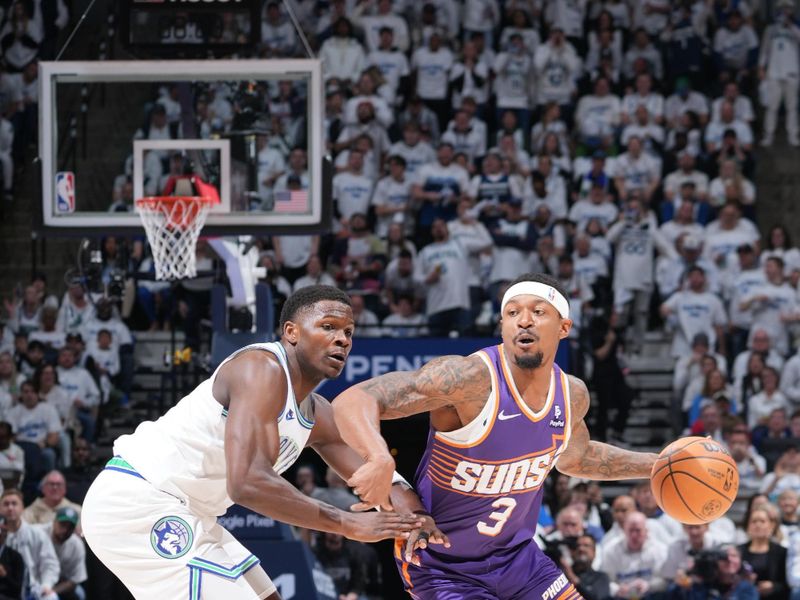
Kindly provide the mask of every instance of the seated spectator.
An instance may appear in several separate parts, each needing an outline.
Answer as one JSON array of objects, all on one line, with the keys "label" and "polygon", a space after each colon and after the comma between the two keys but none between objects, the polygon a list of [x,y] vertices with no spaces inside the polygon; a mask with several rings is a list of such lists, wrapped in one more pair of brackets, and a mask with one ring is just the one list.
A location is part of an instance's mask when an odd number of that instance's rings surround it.
[{"label": "seated spectator", "polygon": [[405,295],[401,295],[397,297],[396,302],[390,306],[392,313],[384,319],[382,323],[384,336],[396,338],[417,337],[427,335],[426,318],[415,310],[415,303],[413,297]]},{"label": "seated spectator", "polygon": [[739,85],[735,82],[727,82],[723,90],[723,95],[712,102],[712,119],[716,121],[720,121],[720,114],[723,103],[728,102],[733,106],[735,118],[750,124],[754,121],[755,115],[750,98],[746,95],[740,93]]},{"label": "seated spectator", "polygon": [[94,312],[94,306],[86,296],[86,292],[81,282],[72,282],[69,286],[67,292],[64,296],[59,311],[57,323],[57,327],[66,333],[79,333],[87,322],[90,320]]},{"label": "seated spectator", "polygon": [[755,247],[759,244],[760,235],[754,223],[748,219],[742,217],[741,207],[735,203],[727,203],[719,210],[717,219],[707,225],[706,230],[704,252],[705,256],[713,261],[720,269],[727,270],[733,267],[737,263],[736,249],[743,244],[748,244]]},{"label": "seated spectator", "polygon": [[[683,531],[682,526],[679,522],[661,510],[656,501],[650,485],[644,482],[639,482],[634,485],[631,490],[631,494],[636,503],[637,510],[645,515],[649,521],[653,521],[660,525],[664,533],[663,537],[656,538],[660,541],[666,543],[681,536]],[[647,529],[650,530],[649,524]]]},{"label": "seated spectator", "polygon": [[417,121],[408,121],[403,125],[402,132],[402,139],[392,145],[389,149],[389,156],[401,156],[406,162],[406,167],[405,171],[409,181],[415,182],[421,166],[436,161],[436,153],[432,146],[426,141],[422,140],[420,129]]},{"label": "seated spectator", "polygon": [[354,321],[356,328],[354,334],[358,337],[380,337],[382,334],[380,327],[380,321],[374,312],[365,307],[365,300],[363,294],[350,294],[350,298]]},{"label": "seated spectator", "polygon": [[[410,123],[414,123],[420,133],[422,140],[431,145],[438,145],[440,137],[440,128],[437,115],[429,108],[425,105],[420,97],[413,93],[408,102],[406,108],[397,118],[398,123],[404,127]],[[391,149],[390,152],[395,153]]]},{"label": "seated spectator", "polygon": [[5,307],[8,318],[7,328],[15,334],[21,333],[26,335],[40,327],[41,319],[42,300],[35,286],[29,285],[25,289],[21,298],[17,302],[5,300]]},{"label": "seated spectator", "polygon": [[727,21],[721,24],[714,36],[713,41],[714,61],[721,80],[733,76],[739,80],[748,78],[748,73],[755,69],[758,58],[759,41],[751,25],[745,22],[740,11],[735,8],[728,13]]},{"label": "seated spectator", "polygon": [[610,583],[609,576],[604,572],[593,569],[596,555],[596,541],[590,534],[580,534],[570,548],[570,560],[561,562],[560,566],[570,582],[574,585],[577,592],[586,600],[603,600],[610,597]]},{"label": "seated spectator", "polygon": [[672,541],[667,547],[667,555],[661,569],[661,576],[669,582],[682,579],[689,575],[693,565],[695,556],[702,551],[714,547],[716,542],[710,534],[708,524],[692,525],[683,524],[684,536]]},{"label": "seated spectator", "polygon": [[28,343],[25,354],[20,357],[19,364],[19,372],[27,378],[33,377],[34,373],[45,364],[46,352],[46,348],[44,344],[35,340]]},{"label": "seated spectator", "polygon": [[743,560],[750,564],[755,575],[755,584],[759,593],[759,598],[766,600],[777,600],[786,598],[788,591],[788,585],[786,575],[786,563],[787,553],[786,548],[771,540],[778,530],[779,523],[775,515],[770,511],[761,508],[751,511],[747,524],[748,542],[739,546]]},{"label": "seated spectator", "polygon": [[[755,326],[750,331],[750,337],[747,343],[747,347],[741,353],[737,354],[733,362],[732,373],[732,379],[735,387],[741,386],[743,380],[748,370],[748,366],[753,355],[760,355],[766,365],[773,368],[778,372],[782,371],[784,364],[784,359],[772,346],[771,339],[769,334],[766,329]],[[759,372],[759,388],[755,391],[760,391],[760,378],[761,372]],[[752,290],[761,289],[754,285]]]},{"label": "seated spectator", "polygon": [[749,153],[752,149],[753,141],[753,133],[748,123],[742,120],[737,118],[733,104],[729,100],[725,100],[720,104],[719,118],[711,121],[706,129],[704,137],[705,144],[709,153],[715,154],[721,150],[723,146],[723,139],[727,132],[731,131],[735,134],[735,138],[740,147],[745,153]]},{"label": "seated spectator", "polygon": [[70,348],[65,347],[59,352],[57,373],[59,384],[65,390],[75,409],[75,416],[80,422],[83,428],[81,436],[90,441],[94,441],[94,431],[100,400],[100,392],[94,380],[86,369],[76,365],[76,352]]},{"label": "seated spectator", "polygon": [[2,570],[2,576],[0,576],[0,600],[17,600],[21,598],[27,575],[25,563],[21,554],[7,545],[8,528],[4,517],[0,515],[0,567]]},{"label": "seated spectator", "polygon": [[65,476],[60,472],[53,469],[42,480],[40,486],[42,496],[38,498],[23,511],[23,519],[30,524],[44,524],[51,523],[58,510],[64,508],[70,508],[80,515],[81,506],[67,499],[66,494],[67,489]]},{"label": "seated spectator", "polygon": [[627,516],[624,525],[624,537],[612,543],[603,557],[602,570],[607,573],[611,582],[612,593],[618,598],[648,598],[664,589],[665,583],[660,573],[666,558],[666,548],[661,541],[648,537],[647,518],[642,513],[634,512]]},{"label": "seated spectator", "polygon": [[0,421],[0,480],[4,489],[11,488],[17,488],[20,486],[25,473],[25,455],[22,449],[18,445],[13,442],[13,430],[11,425],[5,421]]},{"label": "seated spectator", "polygon": [[[661,297],[666,298],[682,290],[688,290],[688,274],[691,269],[696,268],[702,269],[706,282],[706,290],[714,294],[719,294],[721,290],[720,282],[721,278],[718,268],[711,261],[702,255],[704,234],[697,235],[693,233],[681,232],[675,240],[674,245],[674,250],[663,243],[658,248],[662,255],[658,257],[656,264],[655,279]],[[668,236],[682,227],[677,226],[666,230]],[[681,209],[686,205],[694,205],[693,201],[681,203]],[[690,227],[686,227],[690,232],[694,229]],[[662,237],[661,242],[665,242]]]},{"label": "seated spectator", "polygon": [[760,491],[770,495],[770,499],[777,499],[778,494],[785,489],[790,487],[800,492],[800,477],[795,477],[800,471],[800,460],[794,442],[790,437],[791,433],[785,409],[777,408],[770,413],[765,425],[760,426],[753,431],[753,443],[766,460],[768,473],[763,480]]},{"label": "seated spectator", "polygon": [[6,489],[0,497],[0,511],[5,520],[5,527],[8,532],[6,544],[22,556],[27,570],[27,577],[24,587],[26,597],[31,597],[37,600],[57,600],[58,596],[53,590],[59,579],[60,568],[58,558],[49,536],[39,527],[28,524],[22,518],[24,505],[22,493],[15,489]]},{"label": "seated spectator", "polygon": [[633,122],[638,107],[643,106],[646,108],[648,115],[647,121],[652,121],[659,125],[663,122],[664,106],[664,99],[662,95],[653,91],[652,77],[648,74],[644,73],[637,76],[635,80],[635,90],[623,97],[621,109],[621,117],[622,123],[626,125]]},{"label": "seated spectator", "polygon": [[633,80],[638,73],[650,73],[657,80],[661,80],[663,76],[663,65],[661,55],[653,44],[647,32],[643,28],[639,28],[634,32],[633,43],[625,54],[623,61],[623,75],[626,80]]},{"label": "seated spectator", "polygon": [[[752,574],[750,566],[743,563],[740,549],[733,545],[718,546],[713,552],[720,552],[720,558],[715,561],[714,568],[709,573],[697,574],[686,583],[691,587],[686,588],[678,585],[673,585],[668,592],[669,600],[703,600],[714,597],[720,597],[738,600],[755,600],[759,597],[757,589],[751,582]],[[713,555],[708,558],[713,559]]]},{"label": "seated spectator", "polygon": [[780,494],[777,502],[780,513],[780,523],[781,539],[785,541],[789,540],[794,533],[800,531],[800,518],[798,515],[798,506],[800,506],[800,497],[797,491],[790,489],[786,489]]},{"label": "seated spectator", "polygon": [[532,152],[537,153],[541,152],[544,147],[544,140],[548,133],[553,133],[559,138],[559,144],[564,152],[568,147],[567,138],[569,134],[566,123],[562,120],[560,106],[555,102],[549,102],[543,107],[542,114],[540,121],[533,126],[531,130],[530,145]]},{"label": "seated spectator", "polygon": [[667,175],[664,181],[664,196],[666,200],[672,201],[677,197],[682,184],[687,181],[691,181],[695,186],[695,194],[698,200],[705,200],[708,194],[709,184],[708,176],[695,168],[695,159],[689,152],[684,152],[679,155],[679,170],[673,172]]},{"label": "seated spectator", "polygon": [[628,141],[633,137],[639,137],[642,141],[645,151],[652,156],[656,158],[660,158],[665,139],[665,132],[662,126],[657,123],[651,116],[644,104],[639,104],[635,109],[633,118],[623,129],[620,137],[620,141],[623,145],[627,145]]},{"label": "seated spectator", "polygon": [[718,208],[730,202],[738,202],[745,210],[754,211],[753,205],[755,201],[755,187],[751,181],[742,175],[739,166],[735,160],[727,159],[720,162],[719,175],[711,181],[708,190],[708,200],[712,207]]},{"label": "seated spectator", "polygon": [[75,503],[82,504],[86,494],[92,482],[101,469],[95,463],[95,457],[92,449],[89,443],[83,438],[76,439],[72,449],[72,458],[70,467],[64,470],[64,475],[67,482],[67,489],[66,496]]},{"label": "seated spectator", "polygon": [[709,111],[708,100],[705,95],[698,91],[692,89],[689,79],[685,77],[679,77],[675,83],[675,92],[666,99],[664,108],[665,120],[666,125],[670,128],[676,128],[680,127],[683,116],[690,112],[697,116],[700,125],[705,125],[709,118]]},{"label": "seated spectator", "polygon": [[689,351],[691,341],[697,333],[706,333],[712,347],[716,346],[721,352],[725,349],[724,330],[727,326],[727,316],[723,305],[718,296],[706,291],[706,279],[704,270],[698,266],[691,266],[686,273],[689,289],[676,292],[661,305],[660,311],[663,317],[669,320],[674,331],[672,346],[672,356],[677,358]]},{"label": "seated spectator", "polygon": [[595,219],[599,221],[603,229],[606,230],[616,221],[619,215],[619,211],[604,188],[599,182],[592,183],[592,185],[587,199],[581,199],[574,203],[569,213],[569,220],[575,222],[577,231],[584,232],[590,220]]},{"label": "seated spectator", "polygon": [[750,436],[745,428],[739,428],[733,430],[728,436],[726,442],[732,458],[736,462],[739,474],[740,488],[743,494],[753,494],[761,488],[762,480],[767,470],[766,460],[762,457],[751,443]]},{"label": "seated spectator", "polygon": [[[57,457],[56,449],[59,441],[59,435],[62,429],[61,421],[55,408],[39,401],[38,393],[32,381],[26,381],[21,388],[20,403],[8,411],[7,418],[15,433],[15,439],[26,452],[26,472],[32,477],[36,477],[42,472],[46,472],[55,468]],[[39,457],[36,464],[30,464],[35,456]]]},{"label": "seated spectator", "polygon": [[[623,527],[627,516],[636,511],[636,503],[630,495],[623,494],[615,498],[612,503],[612,511],[613,523],[610,529],[605,533],[599,547],[602,553],[607,553],[614,542],[624,539],[624,531]],[[668,535],[667,531],[661,523],[655,519],[647,519],[646,526],[648,530],[648,536],[652,539],[667,539]]]},{"label": "seated spectator", "polygon": [[641,138],[634,136],[629,139],[626,152],[622,153],[616,160],[614,172],[616,191],[620,198],[628,198],[631,192],[638,191],[642,196],[643,200],[646,204],[650,203],[653,195],[660,183],[661,175],[661,166],[659,161],[643,151],[643,146]]},{"label": "seated spectator", "polygon": [[333,579],[337,594],[340,599],[356,600],[364,594],[367,586],[366,573],[359,555],[351,546],[359,543],[347,540],[341,535],[327,532],[319,534],[320,539],[315,548],[315,554],[324,571]]},{"label": "seated spectator", "polygon": [[619,97],[611,93],[610,83],[606,78],[600,77],[595,81],[594,94],[583,96],[578,102],[575,117],[577,131],[581,142],[591,148],[603,148],[607,149],[611,147],[618,127],[621,121],[622,106]]},{"label": "seated spectator", "polygon": [[31,332],[28,337],[29,342],[35,341],[42,344],[51,350],[58,350],[65,345],[66,340],[66,336],[64,332],[57,328],[58,309],[56,307],[46,306],[41,309],[40,316],[40,328]]},{"label": "seated spectator", "polygon": [[773,410],[778,409],[789,410],[789,405],[788,401],[781,391],[778,389],[779,377],[778,371],[770,367],[766,367],[761,374],[762,391],[750,397],[747,408],[748,424],[751,430],[760,425],[765,425],[769,416]]},{"label": "seated spectator", "polygon": [[721,387],[723,395],[725,382],[719,371],[713,370],[707,376],[707,384],[703,396],[693,406],[689,413],[690,435],[709,437],[719,442],[723,442],[722,421],[723,413],[715,399],[714,385]]},{"label": "seated spectator", "polygon": [[42,530],[49,536],[59,561],[60,571],[58,582],[53,588],[53,592],[58,595],[59,600],[80,600],[86,597],[81,584],[88,580],[85,556],[86,552],[83,541],[76,533],[79,517],[78,512],[70,507],[62,507],[56,511],[52,520],[42,526]]},{"label": "seated spectator", "polygon": [[113,349],[117,352],[124,348],[133,344],[133,340],[130,330],[118,315],[115,314],[115,308],[112,302],[107,299],[101,298],[95,304],[95,312],[85,323],[81,332],[82,338],[90,343],[97,338],[99,331],[104,329],[111,333]]},{"label": "seated spectator", "polygon": [[333,277],[322,269],[322,262],[318,255],[315,254],[311,256],[306,265],[306,274],[295,281],[293,288],[294,292],[305,287],[316,285],[326,285],[335,286],[336,283]]}]

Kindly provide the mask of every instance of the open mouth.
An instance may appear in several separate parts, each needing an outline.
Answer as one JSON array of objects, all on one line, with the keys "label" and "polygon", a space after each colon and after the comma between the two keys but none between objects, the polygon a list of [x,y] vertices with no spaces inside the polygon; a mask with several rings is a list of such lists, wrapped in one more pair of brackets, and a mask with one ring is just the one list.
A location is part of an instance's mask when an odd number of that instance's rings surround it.
[{"label": "open mouth", "polygon": [[334,354],[330,354],[328,357],[331,361],[340,366],[344,365],[347,356],[343,353],[336,353]]},{"label": "open mouth", "polygon": [[524,333],[519,335],[515,339],[515,343],[519,346],[525,348],[529,347],[538,342],[538,338],[531,334]]}]

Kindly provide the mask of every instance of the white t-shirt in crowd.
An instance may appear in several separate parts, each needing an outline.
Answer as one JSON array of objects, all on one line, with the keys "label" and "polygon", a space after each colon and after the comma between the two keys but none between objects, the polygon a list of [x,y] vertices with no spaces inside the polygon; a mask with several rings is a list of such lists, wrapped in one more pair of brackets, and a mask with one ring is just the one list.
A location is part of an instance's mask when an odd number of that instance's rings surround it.
[{"label": "white t-shirt in crowd", "polygon": [[439,266],[441,270],[439,279],[436,283],[427,284],[426,315],[430,315],[456,308],[467,309],[470,304],[469,298],[467,256],[464,250],[459,243],[453,240],[449,240],[442,242],[434,242],[423,248],[419,252],[415,266],[415,278],[422,283],[430,273]]},{"label": "white t-shirt in crowd", "polygon": [[724,327],[727,323],[727,316],[722,302],[717,295],[706,291],[698,293],[688,290],[675,292],[664,304],[672,310],[669,321],[676,326],[672,343],[672,356],[679,357],[691,351],[691,341],[698,333],[705,333],[708,337],[711,349],[716,346],[716,333],[715,326]]},{"label": "white t-shirt in crowd", "polygon": [[367,177],[361,174],[355,174],[347,171],[336,174],[333,179],[333,198],[337,201],[340,214],[344,217],[349,219],[354,214],[359,213],[366,214],[368,210],[373,187],[372,181]]},{"label": "white t-shirt in crowd", "polygon": [[60,433],[62,429],[61,420],[55,408],[45,403],[40,402],[32,409],[28,409],[21,403],[11,408],[6,415],[8,421],[12,426],[17,440],[27,442],[42,444],[49,433]]},{"label": "white t-shirt in crowd", "polygon": [[447,97],[449,77],[449,72],[453,64],[453,56],[450,50],[442,47],[434,53],[428,47],[424,46],[417,49],[412,56],[412,67],[417,73],[417,93],[419,97],[428,100],[442,100]]}]

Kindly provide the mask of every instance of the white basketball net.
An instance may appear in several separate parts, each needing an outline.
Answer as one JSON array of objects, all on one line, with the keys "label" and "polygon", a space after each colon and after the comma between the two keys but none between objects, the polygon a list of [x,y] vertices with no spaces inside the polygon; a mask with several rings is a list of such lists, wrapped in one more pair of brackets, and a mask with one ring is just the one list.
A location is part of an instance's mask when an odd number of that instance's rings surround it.
[{"label": "white basketball net", "polygon": [[153,197],[137,200],[136,204],[152,251],[157,280],[177,280],[196,277],[196,262],[195,251],[198,238],[212,204],[211,199],[200,197]]}]

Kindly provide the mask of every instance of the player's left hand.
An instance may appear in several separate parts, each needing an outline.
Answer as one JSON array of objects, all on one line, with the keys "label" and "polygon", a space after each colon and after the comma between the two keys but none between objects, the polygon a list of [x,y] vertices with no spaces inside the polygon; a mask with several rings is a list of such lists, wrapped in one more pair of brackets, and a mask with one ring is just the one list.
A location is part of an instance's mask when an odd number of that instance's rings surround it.
[{"label": "player's left hand", "polygon": [[429,544],[440,544],[447,548],[451,545],[448,537],[440,530],[431,516],[427,515],[419,515],[423,522],[422,526],[410,532],[409,536],[405,542],[403,550],[404,560],[420,567],[420,561],[415,551],[419,549],[423,549],[427,548]]},{"label": "player's left hand", "polygon": [[360,504],[353,505],[350,510],[357,511],[369,510],[378,507],[384,510],[393,510],[390,498],[390,494],[395,466],[393,458],[389,457],[383,460],[375,459],[369,460],[356,470],[347,482],[347,484],[361,500]]}]

